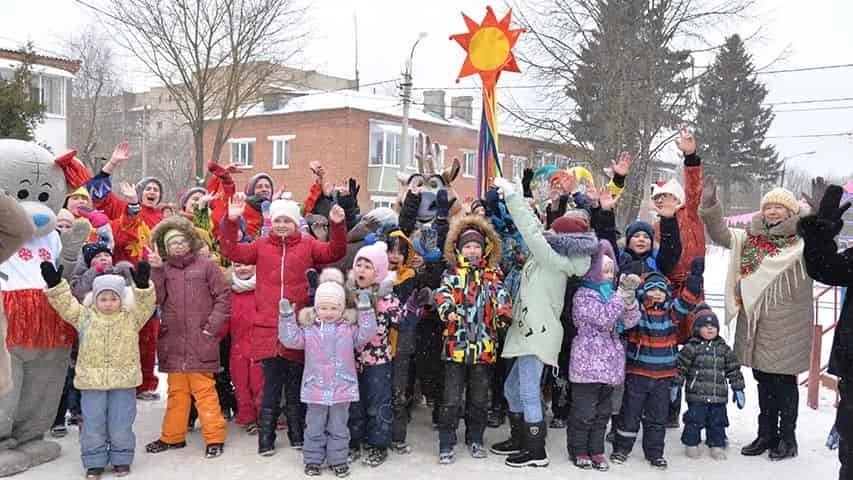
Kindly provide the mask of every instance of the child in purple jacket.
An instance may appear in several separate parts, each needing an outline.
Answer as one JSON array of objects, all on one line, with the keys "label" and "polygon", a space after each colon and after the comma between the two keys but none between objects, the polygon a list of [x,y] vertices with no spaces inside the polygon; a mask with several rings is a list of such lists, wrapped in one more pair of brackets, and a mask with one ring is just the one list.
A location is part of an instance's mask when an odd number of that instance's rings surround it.
[{"label": "child in purple jacket", "polygon": [[611,398],[615,386],[623,383],[625,375],[625,349],[617,331],[617,324],[620,320],[626,329],[636,325],[640,317],[635,291],[641,279],[635,274],[622,275],[615,293],[613,288],[615,275],[617,269],[614,252],[609,242],[601,240],[597,253],[593,255],[590,268],[574,297],[573,308],[573,319],[578,332],[572,343],[569,371],[572,399],[569,430],[570,434],[567,439],[570,456],[577,467],[584,469],[608,470],[609,466],[604,453],[606,427],[612,410]]},{"label": "child in purple jacket", "polygon": [[350,436],[348,424],[350,402],[359,401],[359,388],[356,370],[355,350],[363,347],[376,335],[377,327],[376,317],[367,294],[359,295],[357,307],[359,312],[345,311],[345,295],[342,272],[335,269],[326,269],[321,274],[313,308],[305,308],[300,311],[298,325],[295,313],[288,300],[282,299],[280,303],[279,340],[288,348],[306,351],[301,390],[301,401],[307,405],[306,424],[303,452],[306,476],[320,475],[320,465],[327,464],[339,478],[349,474],[348,460]]}]

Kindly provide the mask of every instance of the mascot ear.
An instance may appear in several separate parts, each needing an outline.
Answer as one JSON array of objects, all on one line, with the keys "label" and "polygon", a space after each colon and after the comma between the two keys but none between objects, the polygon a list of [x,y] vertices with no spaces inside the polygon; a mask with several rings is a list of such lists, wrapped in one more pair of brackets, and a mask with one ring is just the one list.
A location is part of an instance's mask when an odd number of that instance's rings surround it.
[{"label": "mascot ear", "polygon": [[457,177],[461,169],[460,163],[458,157],[454,157],[451,165],[445,168],[441,175],[444,180],[445,184],[449,186]]}]

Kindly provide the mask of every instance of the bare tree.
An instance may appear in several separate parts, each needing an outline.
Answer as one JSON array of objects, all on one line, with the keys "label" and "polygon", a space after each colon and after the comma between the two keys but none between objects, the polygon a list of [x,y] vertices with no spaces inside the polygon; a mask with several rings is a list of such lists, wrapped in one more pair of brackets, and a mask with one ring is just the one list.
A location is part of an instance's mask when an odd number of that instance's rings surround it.
[{"label": "bare tree", "polygon": [[93,24],[67,40],[69,58],[81,59],[81,67],[77,74],[73,83],[71,105],[69,112],[70,136],[69,143],[77,149],[79,158],[93,172],[98,170],[99,166],[94,156],[95,151],[105,152],[121,140],[122,130],[122,123],[119,118],[122,108],[119,96],[122,92],[122,86],[118,75],[113,52],[107,40]]},{"label": "bare tree", "polygon": [[[259,98],[262,89],[279,65],[299,52],[305,35],[302,27],[306,9],[294,0],[102,0],[98,6],[83,2],[102,14],[113,28],[116,40],[144,64],[149,71],[165,85],[192,132],[195,174],[202,177],[207,159],[217,162],[235,124],[246,111],[245,107]],[[205,157],[204,132],[210,119],[217,119],[212,149],[209,157]]]},{"label": "bare tree", "polygon": [[738,17],[750,6],[753,0],[735,0],[724,2],[713,0],[624,0],[620,1],[588,0],[519,0],[523,5],[517,15],[529,32],[519,56],[532,76],[546,85],[540,92],[540,108],[514,109],[514,115],[531,129],[572,144],[587,152],[594,163],[604,166],[624,148],[635,154],[635,161],[619,214],[621,225],[636,217],[645,194],[652,161],[672,138],[671,133],[682,119],[691,113],[694,101],[693,88],[697,78],[691,55],[692,51],[706,51],[713,44],[704,38],[706,33],[727,19]]}]

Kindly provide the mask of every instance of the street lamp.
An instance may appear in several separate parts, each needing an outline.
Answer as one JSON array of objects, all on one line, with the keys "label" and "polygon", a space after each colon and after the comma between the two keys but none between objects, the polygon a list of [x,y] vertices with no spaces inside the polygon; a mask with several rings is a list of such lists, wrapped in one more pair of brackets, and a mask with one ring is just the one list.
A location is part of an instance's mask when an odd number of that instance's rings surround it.
[{"label": "street lamp", "polygon": [[408,132],[409,112],[411,101],[412,77],[412,66],[414,51],[418,44],[422,39],[426,38],[428,34],[422,31],[412,46],[411,50],[406,62],[402,85],[403,91],[403,113],[401,133],[401,155],[402,159],[401,166],[412,156],[410,152],[410,145]]},{"label": "street lamp", "polygon": [[781,161],[782,163],[782,171],[780,179],[780,187],[784,188],[784,184],[786,173],[786,169],[787,161],[794,158],[804,156],[808,156],[813,155],[817,153],[816,151],[807,151],[788,156],[783,157]]}]

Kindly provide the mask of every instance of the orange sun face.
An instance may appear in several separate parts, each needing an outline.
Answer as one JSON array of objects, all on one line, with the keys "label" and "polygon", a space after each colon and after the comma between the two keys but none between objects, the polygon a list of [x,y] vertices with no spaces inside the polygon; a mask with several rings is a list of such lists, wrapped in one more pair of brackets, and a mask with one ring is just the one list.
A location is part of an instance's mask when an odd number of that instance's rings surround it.
[{"label": "orange sun face", "polygon": [[451,39],[457,41],[468,53],[457,80],[472,74],[479,73],[485,86],[488,82],[493,86],[497,81],[501,71],[520,72],[512,50],[524,29],[510,29],[511,15],[511,9],[499,22],[491,7],[487,7],[487,13],[481,25],[462,14],[469,32],[453,35]]}]

